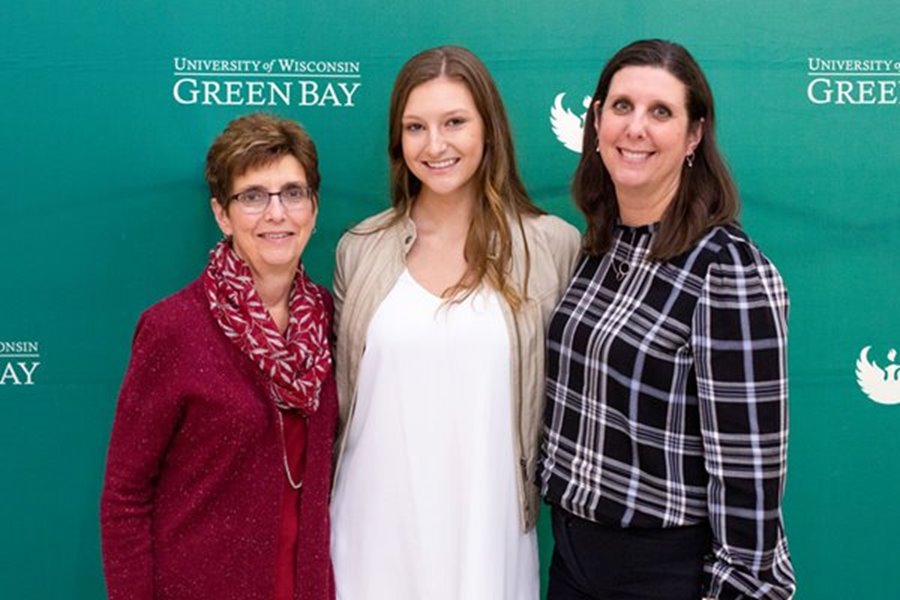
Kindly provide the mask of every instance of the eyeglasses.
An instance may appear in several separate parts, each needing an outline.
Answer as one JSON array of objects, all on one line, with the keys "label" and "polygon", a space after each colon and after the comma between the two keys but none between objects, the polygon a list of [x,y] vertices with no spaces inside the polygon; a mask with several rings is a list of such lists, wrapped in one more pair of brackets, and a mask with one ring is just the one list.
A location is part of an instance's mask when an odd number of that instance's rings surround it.
[{"label": "eyeglasses", "polygon": [[308,186],[293,184],[289,184],[277,192],[270,192],[262,188],[251,188],[231,196],[230,200],[235,201],[245,214],[260,214],[266,211],[274,195],[279,197],[283,207],[287,210],[299,210],[307,207],[311,202],[314,196],[314,191]]}]

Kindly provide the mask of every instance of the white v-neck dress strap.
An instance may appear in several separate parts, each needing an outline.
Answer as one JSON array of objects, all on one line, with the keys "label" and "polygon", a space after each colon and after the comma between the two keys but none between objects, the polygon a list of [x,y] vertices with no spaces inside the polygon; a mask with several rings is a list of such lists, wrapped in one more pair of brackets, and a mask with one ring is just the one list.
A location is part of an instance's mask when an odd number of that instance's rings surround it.
[{"label": "white v-neck dress strap", "polygon": [[332,554],[339,600],[537,600],[539,592],[536,534],[520,532],[513,446],[509,336],[496,292],[481,290],[459,304],[449,304],[425,290],[406,270],[377,310],[369,326],[359,376],[358,396],[332,504]]}]

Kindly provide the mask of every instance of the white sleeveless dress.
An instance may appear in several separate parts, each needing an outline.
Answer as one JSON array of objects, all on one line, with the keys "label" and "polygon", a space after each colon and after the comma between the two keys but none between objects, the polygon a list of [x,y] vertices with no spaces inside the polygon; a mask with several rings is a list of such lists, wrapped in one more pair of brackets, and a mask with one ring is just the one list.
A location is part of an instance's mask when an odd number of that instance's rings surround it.
[{"label": "white sleeveless dress", "polygon": [[521,533],[513,448],[509,335],[496,292],[481,290],[460,304],[449,304],[429,293],[405,271],[374,314],[367,333],[366,348],[360,366],[357,402],[332,501],[332,552],[338,600],[536,600],[540,594],[536,532]]}]

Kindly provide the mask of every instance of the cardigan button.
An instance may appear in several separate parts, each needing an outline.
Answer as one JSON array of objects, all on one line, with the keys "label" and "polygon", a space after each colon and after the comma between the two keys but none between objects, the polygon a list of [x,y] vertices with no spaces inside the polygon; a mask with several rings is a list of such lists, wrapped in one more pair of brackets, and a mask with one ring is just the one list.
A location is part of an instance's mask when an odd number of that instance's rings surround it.
[{"label": "cardigan button", "polygon": [[404,243],[405,244],[407,245],[411,243],[413,239],[413,235],[409,235],[405,238]]}]

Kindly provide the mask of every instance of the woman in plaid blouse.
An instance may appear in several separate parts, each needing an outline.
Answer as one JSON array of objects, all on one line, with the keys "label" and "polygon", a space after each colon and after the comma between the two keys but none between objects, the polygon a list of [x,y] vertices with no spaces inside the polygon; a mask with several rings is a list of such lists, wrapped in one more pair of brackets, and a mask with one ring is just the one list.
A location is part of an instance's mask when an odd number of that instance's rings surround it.
[{"label": "woman in plaid blouse", "polygon": [[623,47],[603,68],[592,103],[572,192],[588,223],[583,255],[569,288],[554,313],[548,335],[548,373],[541,484],[544,497],[552,505],[555,546],[550,575],[549,600],[792,598],[795,585],[781,514],[787,450],[786,291],[778,271],[737,225],[738,201],[735,185],[716,146],[713,100],[706,78],[690,54],[678,44],[646,39]]}]

